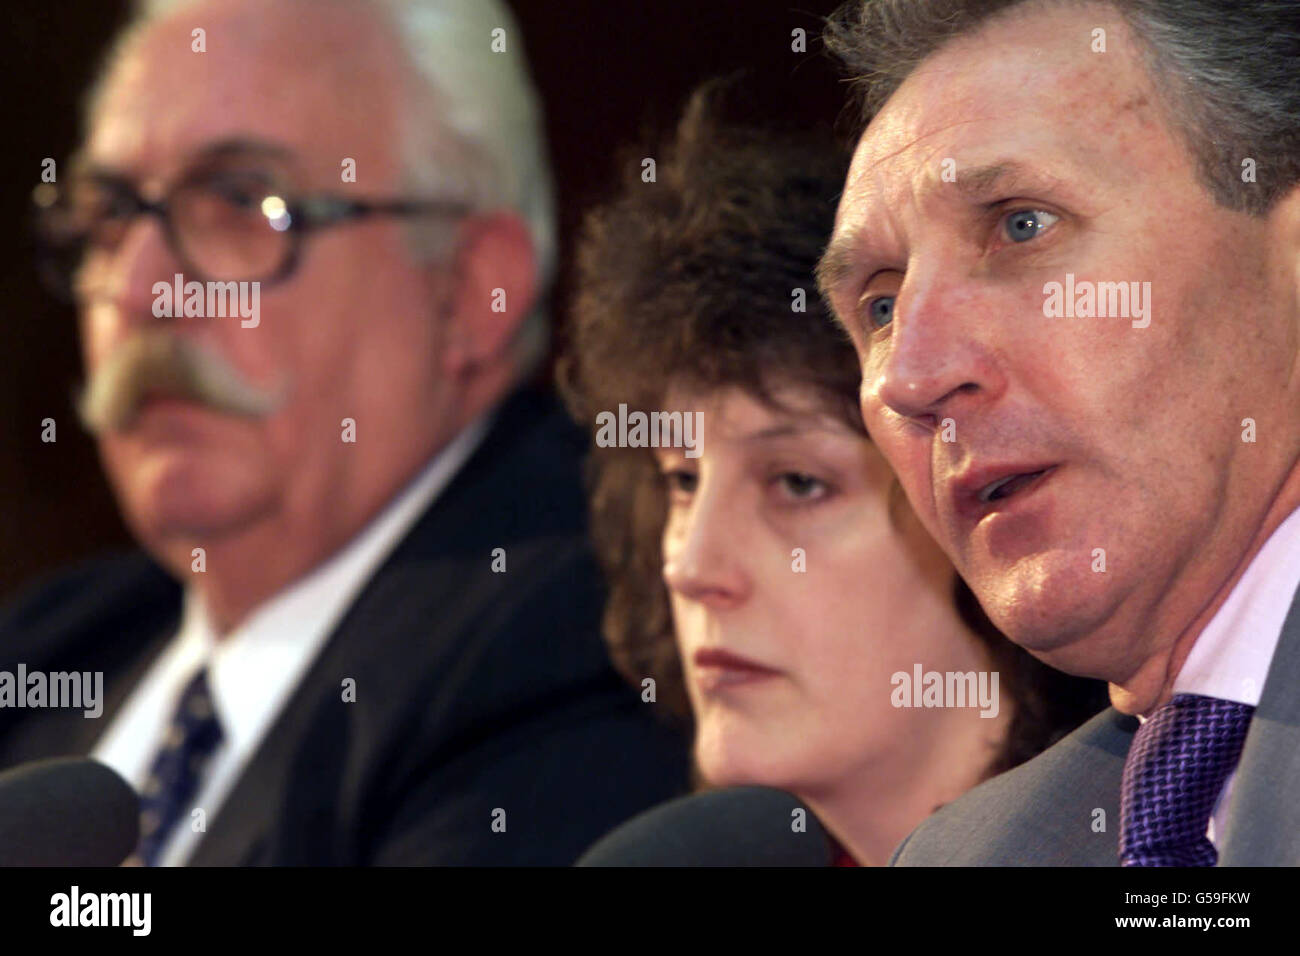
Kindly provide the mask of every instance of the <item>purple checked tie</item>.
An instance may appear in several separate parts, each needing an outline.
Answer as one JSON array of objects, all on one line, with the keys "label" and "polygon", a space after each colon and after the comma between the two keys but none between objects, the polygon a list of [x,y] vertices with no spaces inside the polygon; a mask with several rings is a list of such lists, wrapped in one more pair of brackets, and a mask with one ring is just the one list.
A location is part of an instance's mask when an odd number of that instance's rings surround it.
[{"label": "purple checked tie", "polygon": [[1123,771],[1121,801],[1120,862],[1121,866],[1214,866],[1218,853],[1205,834],[1209,820],[1224,783],[1238,762],[1255,707],[1241,703],[1191,694],[1177,694],[1136,731]]}]

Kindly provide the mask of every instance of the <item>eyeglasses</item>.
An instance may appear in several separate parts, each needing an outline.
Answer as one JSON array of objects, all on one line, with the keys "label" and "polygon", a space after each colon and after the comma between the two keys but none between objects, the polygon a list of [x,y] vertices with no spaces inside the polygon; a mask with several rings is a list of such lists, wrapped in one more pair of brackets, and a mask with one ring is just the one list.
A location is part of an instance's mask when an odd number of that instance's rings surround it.
[{"label": "eyeglasses", "polygon": [[168,244],[187,277],[200,281],[256,281],[266,285],[285,280],[298,266],[305,237],[321,229],[374,216],[414,216],[461,217],[471,211],[468,202],[411,199],[357,200],[327,195],[294,195],[276,176],[258,172],[224,170],[196,172],[176,182],[158,202],[146,200],[126,178],[100,173],[73,176],[65,188],[43,183],[34,190],[38,265],[47,284],[60,296],[71,299],[87,288],[96,255],[114,250],[135,218],[143,214],[159,217]]}]

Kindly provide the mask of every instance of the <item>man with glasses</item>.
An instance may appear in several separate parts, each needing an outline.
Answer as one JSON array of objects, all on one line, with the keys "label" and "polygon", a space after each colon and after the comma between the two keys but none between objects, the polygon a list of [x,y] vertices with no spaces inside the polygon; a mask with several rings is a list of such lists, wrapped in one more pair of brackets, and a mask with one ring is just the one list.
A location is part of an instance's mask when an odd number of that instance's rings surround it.
[{"label": "man with glasses", "polygon": [[[550,397],[522,385],[546,350],[541,300],[554,267],[550,198],[538,120],[514,22],[497,2],[341,0],[172,0],[147,4],[120,40],[90,104],[87,138],[68,175],[37,191],[45,275],[78,303],[87,381],[79,402],[127,522],[147,554],[88,566],[34,592],[0,617],[0,664],[105,673],[103,720],[57,711],[0,711],[0,767],[52,754],[86,751],[116,769],[141,792],[141,841],[132,862],[147,864],[296,864],[567,863],[606,829],[684,784],[684,751],[608,668],[599,638],[600,587],[584,543],[577,442]],[[160,291],[176,282],[256,294],[257,322],[207,313],[204,297],[157,308]]]}]

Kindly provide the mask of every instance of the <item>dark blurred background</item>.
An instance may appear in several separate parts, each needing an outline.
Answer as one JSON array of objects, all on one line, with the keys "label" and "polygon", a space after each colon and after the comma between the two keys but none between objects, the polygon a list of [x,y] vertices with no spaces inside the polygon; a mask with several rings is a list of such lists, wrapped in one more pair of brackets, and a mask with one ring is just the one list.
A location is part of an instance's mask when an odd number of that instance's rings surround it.
[{"label": "dark blurred background", "polygon": [[[79,429],[70,401],[81,374],[74,313],[42,290],[32,268],[27,209],[45,156],[62,162],[77,144],[80,97],[97,69],[109,39],[128,14],[126,0],[10,0],[2,40],[9,147],[3,153],[4,246],[0,266],[4,312],[0,342],[0,601],[40,574],[89,555],[130,545],[88,437]],[[569,278],[568,249],[585,208],[610,194],[628,146],[651,142],[672,127],[691,89],[708,77],[744,69],[747,106],[757,116],[785,126],[836,128],[847,137],[851,118],[841,116],[845,90],[818,40],[821,20],[839,4],[836,0],[699,0],[513,0],[545,109],[560,212],[561,272],[554,312],[561,341]],[[57,443],[41,442],[41,421],[47,417],[57,420]],[[806,30],[807,53],[792,52],[792,30]]]}]

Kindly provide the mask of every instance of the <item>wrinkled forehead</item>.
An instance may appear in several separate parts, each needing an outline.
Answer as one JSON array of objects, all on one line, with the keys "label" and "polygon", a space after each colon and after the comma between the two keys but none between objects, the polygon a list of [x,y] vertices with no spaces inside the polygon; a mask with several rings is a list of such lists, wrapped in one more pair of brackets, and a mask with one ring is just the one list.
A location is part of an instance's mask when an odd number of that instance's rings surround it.
[{"label": "wrinkled forehead", "polygon": [[1113,169],[1116,162],[1148,165],[1151,173],[1168,161],[1154,141],[1168,139],[1169,131],[1154,84],[1143,63],[1148,56],[1119,17],[1110,9],[1087,4],[1035,8],[1001,17],[972,34],[950,42],[920,64],[882,107],[857,144],[845,191],[885,199],[889,189],[917,190],[927,184],[950,182],[956,171],[1015,161],[1057,176]]},{"label": "wrinkled forehead", "polygon": [[337,182],[343,158],[356,159],[358,178],[386,185],[396,181],[400,152],[397,138],[402,75],[395,64],[404,62],[397,41],[386,26],[358,5],[329,2],[308,5],[294,0],[260,0],[256,2],[196,3],[143,26],[110,66],[88,118],[88,134],[83,153],[89,161],[141,177],[169,177],[212,144],[234,140],[265,143],[282,150],[312,179]]}]

